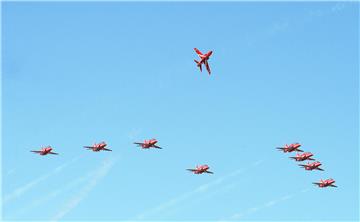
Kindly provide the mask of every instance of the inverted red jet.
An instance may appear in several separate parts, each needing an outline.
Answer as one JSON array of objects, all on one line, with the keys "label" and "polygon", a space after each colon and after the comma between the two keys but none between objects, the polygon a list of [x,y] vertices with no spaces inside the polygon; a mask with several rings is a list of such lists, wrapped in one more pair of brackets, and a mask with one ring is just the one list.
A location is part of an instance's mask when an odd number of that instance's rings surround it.
[{"label": "inverted red jet", "polygon": [[294,144],[287,145],[287,144],[283,147],[277,147],[277,149],[282,150],[284,153],[289,152],[297,151],[298,152],[304,152],[298,148],[301,147],[301,144],[297,143],[292,143]]},{"label": "inverted red jet", "polygon": [[210,67],[208,63],[208,61],[213,52],[214,51],[210,51],[205,54],[204,54],[199,50],[196,48],[194,48],[195,51],[198,55],[200,59],[200,61],[194,60],[197,65],[202,73],[202,64],[204,64],[210,76],[211,72]]},{"label": "inverted red jet", "polygon": [[318,161],[310,163],[308,162],[306,165],[302,164],[300,164],[298,165],[302,167],[306,169],[304,170],[311,170],[309,171],[316,170],[324,171],[323,169],[319,168],[322,164]]},{"label": "inverted red jet", "polygon": [[310,152],[306,152],[301,154],[297,153],[295,157],[288,157],[290,158],[296,160],[294,161],[299,161],[312,160],[312,161],[316,159],[310,158],[314,155]]},{"label": "inverted red jet", "polygon": [[142,148],[143,149],[147,149],[152,148],[163,149],[155,144],[158,142],[156,139],[151,139],[149,140],[144,140],[144,142],[134,142],[134,144],[136,144]]},{"label": "inverted red jet", "polygon": [[321,188],[330,187],[328,186],[333,187],[337,187],[335,184],[334,186],[335,180],[331,178],[330,179],[322,180],[322,179],[318,182],[312,183],[316,185],[317,185]]},{"label": "inverted red jet", "polygon": [[45,155],[49,154],[58,155],[58,153],[52,152],[53,148],[50,146],[46,146],[48,147],[42,147],[41,150],[35,151],[37,150],[33,151],[30,151],[36,153],[37,153],[41,155]]},{"label": "inverted red jet", "polygon": [[198,164],[195,169],[186,169],[189,171],[193,172],[195,174],[199,174],[206,173],[213,174],[213,172],[209,171],[209,166],[207,165],[202,165],[198,166]]},{"label": "inverted red jet", "polygon": [[90,149],[95,152],[98,152],[102,150],[107,151],[113,151],[110,149],[104,148],[108,145],[104,142],[100,142],[102,143],[94,143],[94,145],[92,146],[84,146],[84,148]]}]

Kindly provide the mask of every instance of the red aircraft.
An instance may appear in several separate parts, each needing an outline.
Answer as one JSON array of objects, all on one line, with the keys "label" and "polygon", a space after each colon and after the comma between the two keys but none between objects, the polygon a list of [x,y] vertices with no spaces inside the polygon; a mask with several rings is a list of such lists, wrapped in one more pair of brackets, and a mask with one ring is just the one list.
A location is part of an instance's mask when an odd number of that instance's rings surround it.
[{"label": "red aircraft", "polygon": [[313,155],[311,152],[306,152],[302,154],[297,153],[295,157],[288,157],[295,160],[296,161],[313,160],[311,161],[316,160],[311,158]]},{"label": "red aircraft", "polygon": [[193,172],[195,174],[199,174],[206,173],[213,174],[213,172],[209,171],[208,172],[209,166],[207,165],[202,165],[198,166],[198,164],[195,169],[186,169],[189,171]]},{"label": "red aircraft", "polygon": [[287,145],[287,144],[283,147],[277,147],[277,149],[282,150],[284,153],[289,152],[297,151],[298,152],[304,152],[298,148],[301,147],[301,144],[297,143],[292,143],[294,144]]},{"label": "red aircraft", "polygon": [[322,164],[318,161],[310,163],[308,162],[306,165],[302,164],[300,164],[298,165],[302,167],[306,169],[304,170],[309,170],[311,171],[316,169],[317,170],[324,171],[323,169],[319,168]]},{"label": "red aircraft", "polygon": [[156,145],[155,145],[158,141],[155,139],[151,139],[149,140],[144,140],[144,142],[143,143],[139,142],[134,142],[134,144],[136,144],[142,148],[144,149],[148,149],[154,147],[152,148],[162,149],[162,148]]},{"label": "red aircraft", "polygon": [[211,72],[210,67],[208,63],[208,61],[213,52],[214,51],[210,51],[205,54],[204,54],[199,50],[196,48],[194,48],[195,51],[198,55],[200,59],[200,61],[194,60],[195,62],[199,68],[202,73],[202,64],[204,64],[205,65],[207,70],[210,76]]},{"label": "red aircraft", "polygon": [[331,178],[330,179],[322,180],[321,178],[320,182],[316,183],[312,183],[316,185],[317,185],[321,188],[324,188],[329,186],[334,187],[338,187],[332,183],[335,183],[335,180]]},{"label": "red aircraft", "polygon": [[46,146],[48,147],[42,147],[41,150],[37,151],[30,151],[36,153],[37,153],[41,155],[45,155],[49,154],[58,155],[58,153],[52,152],[53,148],[50,146]]},{"label": "red aircraft", "polygon": [[102,150],[109,151],[113,151],[110,149],[104,148],[108,145],[104,142],[100,142],[102,143],[94,143],[94,145],[92,146],[84,146],[84,148],[90,149],[94,151],[94,152],[98,152]]}]

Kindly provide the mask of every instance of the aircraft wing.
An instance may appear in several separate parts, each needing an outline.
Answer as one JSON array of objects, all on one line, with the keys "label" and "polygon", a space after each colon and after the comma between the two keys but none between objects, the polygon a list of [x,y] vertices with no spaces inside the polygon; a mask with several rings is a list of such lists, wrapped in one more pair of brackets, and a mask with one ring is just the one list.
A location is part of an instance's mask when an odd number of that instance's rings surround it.
[{"label": "aircraft wing", "polygon": [[203,55],[203,53],[199,50],[196,48],[194,48],[195,52],[199,55]]},{"label": "aircraft wing", "polygon": [[314,185],[320,185],[320,183],[313,182]]},{"label": "aircraft wing", "polygon": [[331,184],[333,185],[329,185],[332,187],[336,187],[338,186]]},{"label": "aircraft wing", "polygon": [[192,172],[196,171],[196,169],[185,169]]},{"label": "aircraft wing", "polygon": [[202,73],[202,64],[200,60],[200,62],[194,59],[195,62],[199,68]]},{"label": "aircraft wing", "polygon": [[32,152],[37,153],[41,153],[41,151],[29,151]]},{"label": "aircraft wing", "polygon": [[134,142],[134,144],[141,145],[145,144],[144,143]]},{"label": "aircraft wing", "polygon": [[158,149],[162,149],[162,148],[156,145],[154,145],[152,146]]},{"label": "aircraft wing", "polygon": [[82,146],[85,148],[89,149],[93,149],[95,147],[89,146]]},{"label": "aircraft wing", "polygon": [[303,150],[297,149],[295,150],[299,152],[305,152]]},{"label": "aircraft wing", "polygon": [[58,155],[58,153],[53,152],[49,152],[49,154]]},{"label": "aircraft wing", "polygon": [[205,65],[207,70],[210,76],[211,72],[210,67],[207,61],[205,61]]},{"label": "aircraft wing", "polygon": [[111,149],[103,148],[103,150],[108,151],[113,151]]},{"label": "aircraft wing", "polygon": [[324,171],[324,170],[320,168],[316,168],[317,170]]},{"label": "aircraft wing", "polygon": [[285,148],[283,147],[276,147],[276,149],[281,150],[285,150]]},{"label": "aircraft wing", "polygon": [[302,167],[306,167],[308,165],[301,164],[297,164]]},{"label": "aircraft wing", "polygon": [[213,174],[213,172],[209,171],[205,171],[206,173]]}]

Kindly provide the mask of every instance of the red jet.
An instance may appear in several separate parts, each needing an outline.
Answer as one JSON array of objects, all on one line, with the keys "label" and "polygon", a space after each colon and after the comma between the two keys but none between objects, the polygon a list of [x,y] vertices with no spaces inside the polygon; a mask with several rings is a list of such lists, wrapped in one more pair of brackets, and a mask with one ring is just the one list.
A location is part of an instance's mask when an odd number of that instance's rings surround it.
[{"label": "red jet", "polygon": [[151,139],[149,140],[144,140],[144,142],[143,143],[139,142],[134,142],[134,144],[136,144],[142,148],[143,149],[148,149],[154,147],[152,148],[162,149],[162,148],[156,145],[155,145],[158,141],[155,139]]},{"label": "red jet", "polygon": [[310,163],[309,162],[305,165],[301,164],[298,165],[300,166],[304,168],[306,169],[304,170],[309,170],[311,171],[316,169],[317,170],[324,171],[323,169],[319,168],[322,164],[318,161]]},{"label": "red jet", "polygon": [[213,52],[214,51],[210,51],[205,54],[204,54],[199,50],[196,48],[194,48],[195,51],[198,55],[200,59],[200,61],[194,60],[195,62],[199,68],[202,73],[202,64],[204,64],[205,65],[207,70],[210,76],[211,72],[210,68],[208,62],[208,61]]},{"label": "red jet", "polygon": [[329,186],[333,187],[337,187],[335,184],[334,186],[335,180],[331,178],[330,179],[322,180],[321,178],[320,182],[316,183],[312,183],[316,185],[317,185],[321,188],[324,188]]},{"label": "red jet", "polygon": [[296,161],[313,160],[311,161],[316,160],[311,158],[313,155],[311,152],[306,152],[302,154],[297,153],[295,157],[288,157],[295,160]]},{"label": "red jet", "polygon": [[195,169],[186,169],[189,171],[193,172],[195,174],[199,174],[206,173],[213,174],[213,172],[209,171],[208,172],[209,166],[207,165],[202,165],[198,166],[198,164]]},{"label": "red jet", "polygon": [[301,150],[297,148],[301,147],[301,144],[297,143],[292,143],[294,144],[287,145],[287,144],[283,147],[277,147],[277,149],[282,150],[284,153],[289,152],[297,151],[298,152],[304,152]]},{"label": "red jet", "polygon": [[49,154],[58,155],[58,153],[52,152],[53,148],[51,146],[47,146],[47,147],[40,148],[42,149],[38,151],[30,151],[36,153],[37,153],[41,155],[45,155]]},{"label": "red jet", "polygon": [[84,148],[90,149],[95,152],[98,152],[102,150],[107,151],[113,151],[110,149],[104,148],[108,145],[104,142],[100,142],[102,143],[94,143],[94,145],[92,146],[84,146]]}]

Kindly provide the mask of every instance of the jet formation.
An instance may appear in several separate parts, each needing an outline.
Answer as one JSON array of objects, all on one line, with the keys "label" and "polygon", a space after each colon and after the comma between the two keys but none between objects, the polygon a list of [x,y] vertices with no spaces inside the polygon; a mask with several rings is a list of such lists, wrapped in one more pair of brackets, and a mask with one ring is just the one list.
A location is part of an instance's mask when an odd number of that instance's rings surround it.
[{"label": "jet formation", "polygon": [[[301,162],[307,160],[316,162],[304,164],[300,164],[298,165],[309,171],[316,170],[325,171],[319,166],[323,165],[318,161],[314,161],[313,154],[309,152],[305,152],[300,149],[301,145],[300,143],[293,143],[289,145],[287,143],[282,147],[276,147],[276,149],[280,150],[284,153],[288,153],[297,152],[296,156],[288,157],[298,162]],[[211,50],[204,54],[198,49],[194,47],[194,49],[200,60],[199,61],[195,59],[194,60],[197,66],[202,73],[202,65],[204,65],[209,75],[211,75],[211,71],[210,66],[208,61],[213,53],[213,51]],[[164,149],[157,145],[158,140],[154,139],[149,139],[142,142],[133,142],[142,149],[151,149],[149,148]],[[107,151],[113,151],[108,148],[106,142],[101,142],[99,143],[95,143],[91,146],[82,146],[85,148],[94,152]],[[207,164],[202,165],[198,165],[192,169],[185,169],[195,174],[202,174],[206,173],[209,174],[213,174],[213,172],[208,170],[211,168]],[[30,151],[43,156],[50,154],[57,155],[59,154],[54,152],[51,146],[46,146],[48,147],[43,147],[39,150],[32,150]],[[335,180],[331,179],[322,180],[321,178],[320,182],[314,182],[314,184],[322,188],[327,187],[338,187],[334,185]]]},{"label": "jet formation", "polygon": [[[282,146],[284,147],[276,147],[276,149],[281,150],[285,153],[298,152],[296,156],[288,157],[298,162],[301,162],[307,160],[313,161],[315,162],[307,162],[307,164],[297,164],[301,167],[308,171],[318,170],[319,171],[323,171],[325,170],[319,167],[323,164],[319,161],[315,161],[314,157],[313,153],[309,152],[303,152],[305,151],[299,149],[302,145],[298,143],[291,143],[293,144]],[[338,187],[332,184],[336,182],[332,179],[323,180],[321,179],[319,183],[312,183],[317,185],[322,188],[325,187],[331,186],[332,187]]]},{"label": "jet formation", "polygon": [[[156,145],[158,141],[159,140],[152,138],[154,139],[144,140],[144,142],[135,142],[133,143],[139,146],[143,149],[149,149],[151,148],[162,149],[162,148]],[[94,145],[90,146],[82,146],[85,148],[94,152],[105,151],[112,151],[111,149],[105,148],[107,147],[107,143],[103,141],[103,142],[98,143],[94,143]],[[190,171],[191,171],[195,174],[200,174],[204,173],[213,174],[213,172],[209,171],[209,166],[205,164],[206,165],[197,165],[195,169],[186,169]],[[30,152],[38,153],[41,155],[53,154],[57,155],[59,154],[51,151],[53,150],[51,146],[48,146],[46,147],[41,148],[41,150],[33,150]]]}]

